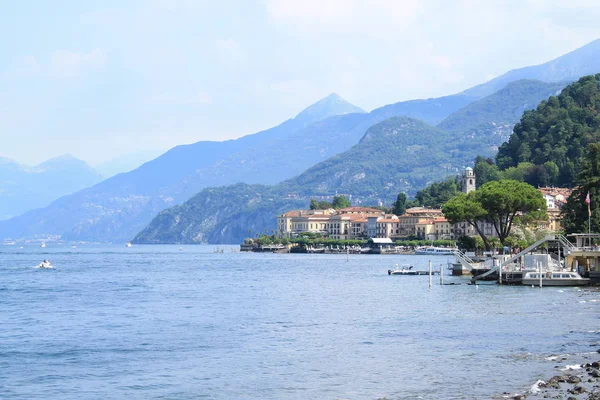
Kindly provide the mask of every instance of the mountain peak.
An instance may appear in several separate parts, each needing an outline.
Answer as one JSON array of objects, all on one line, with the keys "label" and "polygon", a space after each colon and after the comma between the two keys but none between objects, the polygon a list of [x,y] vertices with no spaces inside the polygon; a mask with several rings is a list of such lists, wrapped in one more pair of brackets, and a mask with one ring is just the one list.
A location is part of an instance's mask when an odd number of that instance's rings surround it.
[{"label": "mountain peak", "polygon": [[348,102],[336,93],[332,93],[306,108],[293,119],[306,125],[307,125],[332,116],[353,113],[366,113],[364,110]]}]

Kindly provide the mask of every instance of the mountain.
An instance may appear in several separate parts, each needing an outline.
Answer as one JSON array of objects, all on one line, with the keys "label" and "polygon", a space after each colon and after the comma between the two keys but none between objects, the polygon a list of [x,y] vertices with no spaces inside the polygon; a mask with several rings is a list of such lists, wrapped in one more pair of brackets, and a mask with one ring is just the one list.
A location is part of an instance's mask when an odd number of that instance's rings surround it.
[{"label": "mountain", "polygon": [[330,197],[339,193],[347,194],[355,204],[359,202],[373,204],[380,200],[390,203],[399,191],[413,190],[432,180],[451,174],[457,166],[464,165],[472,160],[476,154],[463,150],[464,142],[462,135],[445,132],[421,121],[406,117],[394,117],[371,127],[357,144],[344,153],[325,160],[296,177],[273,186],[239,184],[226,187],[205,189],[183,204],[163,211],[133,239],[137,243],[238,243],[248,236],[248,231],[261,232],[276,229],[275,215],[296,207],[307,207],[311,197]]},{"label": "mountain", "polygon": [[489,81],[466,90],[462,93],[468,96],[479,97],[483,97],[491,94],[506,86],[510,82],[522,79],[533,79],[548,82],[571,82],[576,80],[585,75],[595,74],[600,72],[600,38],[579,48],[548,62],[538,65],[512,70],[500,76]]},{"label": "mountain", "polygon": [[402,102],[365,113],[333,93],[299,113],[296,117],[266,131],[223,142],[205,141],[173,148],[164,154],[132,171],[114,176],[93,187],[59,199],[43,209],[32,211],[7,221],[0,222],[0,237],[20,238],[35,235],[59,235],[66,240],[113,241],[127,241],[148,224],[159,211],[183,202],[204,188],[241,182],[256,184],[273,184],[297,175],[320,161],[346,150],[358,142],[369,127],[397,113],[401,114],[417,115],[428,121],[436,122],[474,100],[464,95],[447,96],[443,98]]},{"label": "mountain", "polygon": [[139,167],[143,164],[159,156],[164,151],[150,150],[148,151],[140,151],[122,155],[93,166],[95,167],[93,168],[105,179],[109,178],[118,174],[131,171]]},{"label": "mountain", "polygon": [[[300,113],[296,117],[268,130],[234,140],[219,142],[205,141],[173,148],[164,154],[132,171],[114,176],[95,186],[58,199],[44,209],[34,210],[0,224],[0,236],[17,238],[35,235],[60,235],[67,239],[110,241],[128,239],[141,229],[156,213],[165,208],[184,201],[193,194],[210,184],[229,184],[242,180],[274,182],[273,174],[261,174],[247,166],[257,157],[252,153],[255,149],[271,147],[273,143],[322,119],[341,113],[352,119],[364,111],[333,94],[316,103]],[[269,164],[267,160],[260,160],[267,163],[266,171],[274,170],[286,178],[296,173],[297,169],[286,171],[275,164]],[[314,163],[314,159],[323,159],[324,155],[317,153],[302,160],[301,170]],[[238,160],[229,172],[223,165],[229,156]],[[284,155],[296,152],[292,144],[283,148]],[[280,154],[275,149],[269,153]]]},{"label": "mountain", "polygon": [[[412,100],[381,107],[368,113],[359,112],[335,95],[331,95],[277,127],[238,139],[224,142],[200,142],[190,145],[177,147],[131,172],[118,175],[101,183],[91,190],[85,190],[55,202],[45,209],[27,214],[0,224],[0,236],[22,237],[34,234],[51,233],[78,240],[118,241],[127,240],[146,225],[158,211],[183,202],[204,188],[241,182],[252,184],[273,184],[300,174],[311,166],[347,150],[357,143],[370,127],[391,117],[404,116],[418,118],[430,124],[437,124],[452,114],[504,86],[509,79],[549,77],[561,82],[570,79],[574,71],[600,68],[593,55],[597,50],[593,43],[550,63],[557,71],[553,74],[542,74],[538,67],[526,68],[507,74],[507,81],[497,78],[491,82],[458,94],[434,99]],[[493,155],[501,140],[495,137],[473,135],[468,126],[476,123],[476,116],[470,116],[473,122],[465,121],[465,129],[452,130],[453,134],[463,131],[458,151],[467,154]],[[415,177],[403,184],[409,191],[439,175],[436,170],[415,172]],[[451,160],[439,166],[442,170],[452,164]],[[493,115],[489,119],[494,122],[499,118]]]},{"label": "mountain", "polygon": [[294,118],[295,121],[301,124],[308,125],[314,122],[325,119],[332,116],[354,113],[365,113],[364,110],[348,102],[335,93],[331,93],[331,94],[305,109]]},{"label": "mountain", "polygon": [[[376,204],[381,201],[389,204],[400,191],[411,194],[430,183],[451,174],[459,167],[470,164],[476,155],[493,155],[494,150],[523,114],[528,115],[537,104],[556,103],[551,96],[557,95],[566,83],[548,83],[532,80],[520,80],[509,84],[498,92],[469,104],[447,117],[435,128],[417,120],[406,118],[391,118],[371,127],[357,145],[345,152],[319,163],[300,175],[274,186],[243,185],[205,189],[182,205],[162,211],[134,240],[139,243],[238,243],[248,236],[248,230],[259,232],[276,230],[275,216],[290,209],[307,207],[311,198],[330,198],[337,194],[346,194],[356,204]],[[582,92],[581,85],[567,90]],[[546,129],[555,123],[545,124]]]},{"label": "mountain", "polygon": [[44,207],[61,196],[72,193],[95,184],[101,180],[101,176],[86,163],[70,155],[64,155],[46,161],[32,167],[22,165],[12,160],[0,157],[0,220],[7,219],[33,209]]},{"label": "mountain", "polygon": [[440,129],[469,136],[480,145],[479,154],[484,155],[489,154],[490,149],[501,145],[511,134],[515,123],[519,121],[524,111],[535,108],[541,101],[558,94],[568,83],[561,82],[557,83],[548,83],[535,80],[525,79],[511,82],[499,91],[484,98],[471,103],[447,117],[436,126]]}]

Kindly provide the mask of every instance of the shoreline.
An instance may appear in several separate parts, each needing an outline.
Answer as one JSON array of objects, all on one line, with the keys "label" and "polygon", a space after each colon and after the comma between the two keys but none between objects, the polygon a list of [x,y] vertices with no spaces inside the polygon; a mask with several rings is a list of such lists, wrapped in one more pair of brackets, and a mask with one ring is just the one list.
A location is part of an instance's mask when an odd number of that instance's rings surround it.
[{"label": "shoreline", "polygon": [[[530,388],[520,392],[506,392],[492,397],[492,399],[511,399],[515,400],[536,399],[590,400],[600,400],[600,348],[597,350],[589,353],[569,355],[555,355],[548,358],[556,363],[554,367],[557,373],[554,375],[532,382]],[[596,347],[599,344],[592,344]]]}]

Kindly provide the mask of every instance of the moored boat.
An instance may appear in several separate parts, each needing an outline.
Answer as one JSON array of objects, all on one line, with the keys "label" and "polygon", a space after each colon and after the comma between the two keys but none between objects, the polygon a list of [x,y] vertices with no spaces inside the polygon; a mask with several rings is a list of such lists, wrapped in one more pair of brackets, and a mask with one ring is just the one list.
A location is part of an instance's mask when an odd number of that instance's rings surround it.
[{"label": "moored boat", "polygon": [[415,254],[418,255],[454,255],[456,250],[456,249],[451,248],[437,247],[430,246],[426,247],[419,247],[415,249]]},{"label": "moored boat", "polygon": [[548,271],[546,272],[532,271],[530,272],[526,272],[522,279],[522,285],[543,286],[584,286],[590,284],[590,279],[581,277],[577,272],[569,271]]}]

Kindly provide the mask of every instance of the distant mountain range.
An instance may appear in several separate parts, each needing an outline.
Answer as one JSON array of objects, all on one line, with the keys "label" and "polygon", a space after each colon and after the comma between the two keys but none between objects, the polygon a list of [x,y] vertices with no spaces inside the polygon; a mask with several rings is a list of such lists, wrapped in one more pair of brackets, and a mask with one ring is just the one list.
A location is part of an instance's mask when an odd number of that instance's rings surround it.
[{"label": "distant mountain range", "polygon": [[70,155],[65,155],[42,162],[32,167],[23,165],[9,159],[0,157],[0,221],[19,215],[28,210],[44,207],[60,197],[80,190],[100,182],[102,177],[85,162]]},{"label": "distant mountain range", "polygon": [[[24,237],[36,234],[57,234],[66,239],[108,241],[123,241],[131,239],[161,210],[182,203],[204,188],[243,182],[251,184],[274,184],[298,175],[320,162],[347,150],[359,142],[370,127],[392,117],[406,116],[441,126],[429,133],[443,137],[464,137],[451,157],[426,166],[414,164],[404,172],[411,176],[400,185],[389,189],[389,193],[398,188],[414,193],[429,181],[470,163],[475,154],[493,155],[518,118],[511,115],[536,104],[572,79],[573,71],[600,70],[598,42],[594,42],[549,63],[510,72],[487,83],[454,95],[433,99],[406,101],[382,107],[366,113],[335,95],[331,95],[305,110],[296,117],[268,130],[227,142],[203,142],[177,147],[131,172],[118,175],[90,188],[60,199],[41,210],[35,210],[8,221],[0,222],[0,237]],[[562,83],[547,86],[541,82],[523,82],[507,87],[511,76],[528,78],[547,77]],[[398,148],[389,162],[403,160],[412,154],[405,148]],[[318,187],[310,187],[305,190],[319,192]],[[326,190],[332,189],[335,184],[329,183]],[[379,154],[373,151],[373,161]]]},{"label": "distant mountain range", "polygon": [[487,82],[473,87],[462,92],[466,96],[483,97],[493,93],[504,87],[509,83],[517,80],[526,79],[530,79],[539,80],[545,82],[572,82],[583,76],[594,74],[600,72],[600,38],[584,46],[543,64],[516,69],[508,72]]}]

